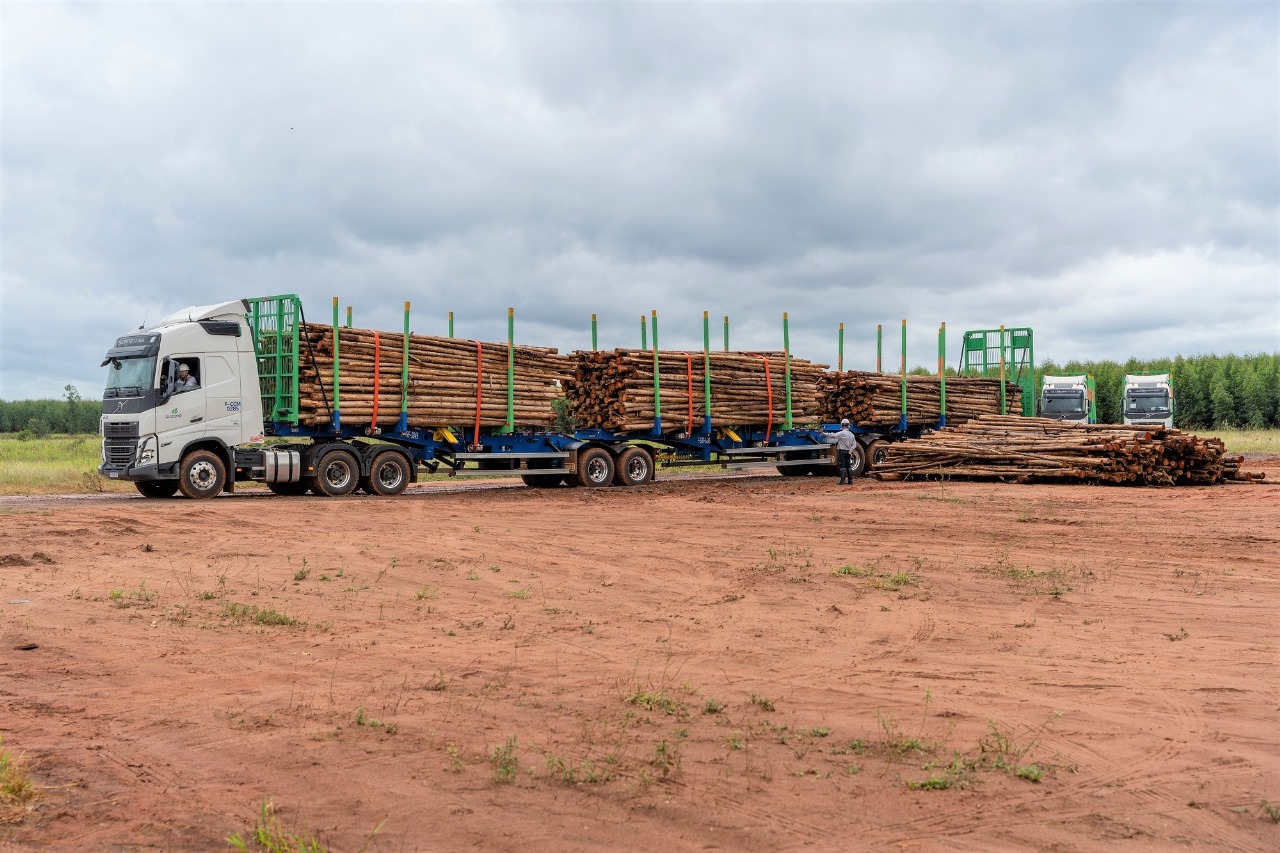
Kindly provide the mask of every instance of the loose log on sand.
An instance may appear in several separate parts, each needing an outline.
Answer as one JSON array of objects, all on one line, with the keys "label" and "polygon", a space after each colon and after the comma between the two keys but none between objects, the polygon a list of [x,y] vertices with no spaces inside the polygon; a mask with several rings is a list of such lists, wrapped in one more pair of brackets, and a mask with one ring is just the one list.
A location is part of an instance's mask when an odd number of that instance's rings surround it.
[{"label": "loose log on sand", "polygon": [[973,479],[995,479],[1019,482],[1094,482],[1139,485],[1205,485],[1228,480],[1260,480],[1264,475],[1239,472],[1241,457],[1225,457],[1223,441],[1215,437],[1204,438],[1164,427],[1066,424],[1049,419],[985,415],[956,427],[949,427],[916,439],[888,446],[886,459],[875,467],[875,477],[886,480],[938,477]]}]

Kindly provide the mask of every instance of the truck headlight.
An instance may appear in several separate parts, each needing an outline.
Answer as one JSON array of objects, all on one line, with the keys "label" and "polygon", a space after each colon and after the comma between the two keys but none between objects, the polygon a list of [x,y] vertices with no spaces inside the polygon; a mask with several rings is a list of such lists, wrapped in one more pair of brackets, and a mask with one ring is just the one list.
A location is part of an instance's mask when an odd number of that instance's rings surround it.
[{"label": "truck headlight", "polygon": [[157,459],[156,436],[147,436],[139,445],[136,457],[136,464],[141,465],[154,464]]}]

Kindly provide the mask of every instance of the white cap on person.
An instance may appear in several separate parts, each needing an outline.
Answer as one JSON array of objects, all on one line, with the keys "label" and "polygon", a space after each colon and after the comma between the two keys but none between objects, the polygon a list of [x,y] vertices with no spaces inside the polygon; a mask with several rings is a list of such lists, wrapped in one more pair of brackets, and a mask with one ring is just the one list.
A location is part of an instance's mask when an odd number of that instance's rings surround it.
[{"label": "white cap on person", "polygon": [[179,372],[189,372],[189,367],[186,363],[179,364]]}]

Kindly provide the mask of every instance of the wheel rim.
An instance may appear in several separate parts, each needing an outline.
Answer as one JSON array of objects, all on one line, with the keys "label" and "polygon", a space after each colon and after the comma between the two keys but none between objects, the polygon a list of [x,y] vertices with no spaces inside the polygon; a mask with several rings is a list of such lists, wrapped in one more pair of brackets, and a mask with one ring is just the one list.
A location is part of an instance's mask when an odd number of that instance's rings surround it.
[{"label": "wheel rim", "polygon": [[209,461],[200,460],[190,467],[189,478],[192,486],[199,491],[208,491],[216,485],[217,477],[217,472],[215,468]]},{"label": "wheel rim", "polygon": [[648,470],[648,460],[639,456],[634,456],[627,464],[626,469],[628,477],[634,482],[640,482],[647,478]]},{"label": "wheel rim", "polygon": [[350,481],[351,477],[351,467],[344,461],[334,460],[325,466],[325,470],[324,475],[326,483],[333,489],[341,489],[346,487]]},{"label": "wheel rim", "polygon": [[377,480],[380,486],[389,490],[399,487],[403,479],[403,473],[399,465],[391,461],[386,461],[379,466],[377,473]]},{"label": "wheel rim", "polygon": [[594,483],[604,483],[608,476],[608,466],[604,460],[600,458],[594,458],[588,461],[586,468],[587,478]]}]

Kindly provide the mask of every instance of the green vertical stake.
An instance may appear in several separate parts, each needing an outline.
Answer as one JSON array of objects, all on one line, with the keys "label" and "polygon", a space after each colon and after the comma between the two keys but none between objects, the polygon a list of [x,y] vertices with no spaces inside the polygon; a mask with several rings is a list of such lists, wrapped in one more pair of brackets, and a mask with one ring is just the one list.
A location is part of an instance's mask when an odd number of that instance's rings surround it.
[{"label": "green vertical stake", "polygon": [[883,333],[882,324],[877,324],[876,366],[876,373],[882,373],[882,345]]},{"label": "green vertical stake", "polygon": [[641,314],[640,325],[641,349],[642,351],[648,349],[647,336],[646,316]]},{"label": "green vertical stake", "polygon": [[1001,415],[1007,414],[1006,386],[1005,388],[1006,377],[1005,336],[1005,328],[1002,324],[999,328],[999,371],[1000,387]]},{"label": "green vertical stake", "polygon": [[333,375],[333,402],[332,423],[335,431],[340,429],[340,379],[339,375],[340,359],[339,320],[339,299],[335,296],[332,301],[333,315],[333,348],[334,352]]},{"label": "green vertical stake", "polygon": [[785,397],[786,403],[784,429],[788,430],[792,429],[792,416],[791,367],[789,345],[789,330],[788,313],[783,312],[784,362],[785,367],[784,376]]},{"label": "green vertical stake", "polygon": [[402,369],[401,384],[402,388],[401,401],[401,421],[400,428],[402,432],[407,429],[408,389],[409,357],[410,331],[410,302],[406,300],[404,304]]},{"label": "green vertical stake", "polygon": [[591,316],[591,325],[592,347],[593,352],[598,350],[597,316],[594,312]]},{"label": "green vertical stake", "polygon": [[703,318],[704,346],[704,431],[709,432],[711,425],[711,374],[709,352],[709,312],[704,311]]},{"label": "green vertical stake", "polygon": [[938,335],[938,373],[940,385],[940,423],[945,426],[946,412],[946,392],[945,369],[945,322],[941,322]]},{"label": "green vertical stake", "polygon": [[901,326],[901,415],[904,426],[907,419],[907,380],[906,382],[907,369],[906,365],[907,361],[906,353],[907,343],[907,327],[906,320],[903,318]]},{"label": "green vertical stake", "polygon": [[725,315],[723,319],[723,336],[724,340],[723,342],[724,352],[729,352],[730,345],[729,340],[729,316]]},{"label": "green vertical stake", "polygon": [[345,324],[348,329],[352,328],[352,307],[347,305],[346,312],[346,322]]},{"label": "green vertical stake", "polygon": [[837,372],[843,372],[844,329],[844,323],[839,323],[838,342],[838,357]]},{"label": "green vertical stake", "polygon": [[454,312],[448,312],[447,329],[448,338],[454,338]]},{"label": "green vertical stake", "polygon": [[514,308],[508,307],[508,358],[507,381],[507,418],[504,430],[507,434],[514,433]]},{"label": "green vertical stake", "polygon": [[658,331],[658,319],[656,310],[652,310],[651,314],[653,345],[654,379],[654,395],[655,429],[661,431],[661,412],[660,391]]}]

